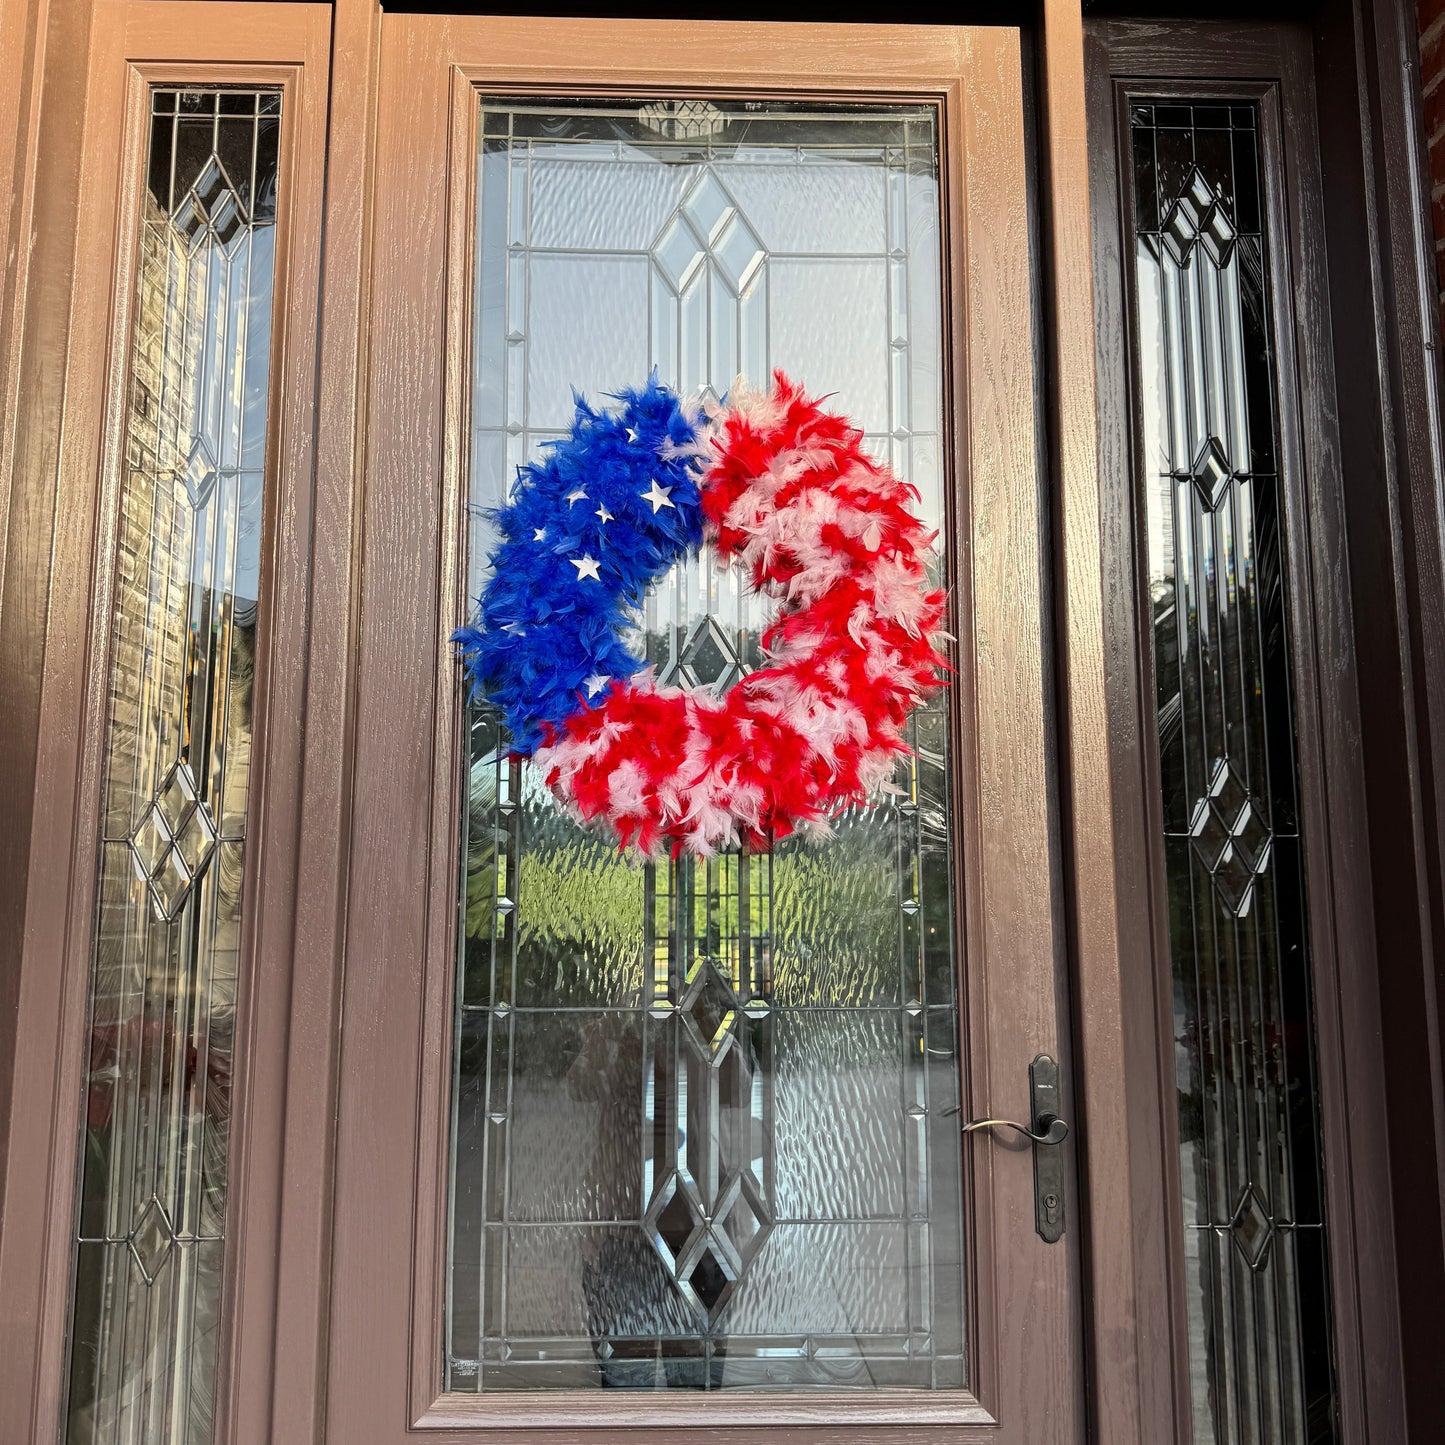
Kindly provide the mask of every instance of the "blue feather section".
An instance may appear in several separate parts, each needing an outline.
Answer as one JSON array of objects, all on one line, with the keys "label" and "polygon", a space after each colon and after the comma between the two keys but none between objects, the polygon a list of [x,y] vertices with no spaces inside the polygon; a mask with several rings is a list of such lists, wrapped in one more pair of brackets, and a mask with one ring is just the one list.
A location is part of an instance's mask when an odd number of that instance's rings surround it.
[{"label": "blue feather section", "polygon": [[649,587],[701,543],[703,524],[699,483],[704,467],[697,428],[677,396],[652,374],[644,388],[617,393],[618,410],[599,412],[578,397],[570,435],[549,444],[542,460],[520,467],[510,500],[493,515],[503,539],[491,555],[492,576],[480,600],[480,625],[460,628],[453,634],[465,661],[473,700],[484,698],[503,710],[514,752],[528,756],[545,740],[546,724],[556,727],[590,700],[600,701],[612,679],[628,679],[644,665],[621,643]]}]

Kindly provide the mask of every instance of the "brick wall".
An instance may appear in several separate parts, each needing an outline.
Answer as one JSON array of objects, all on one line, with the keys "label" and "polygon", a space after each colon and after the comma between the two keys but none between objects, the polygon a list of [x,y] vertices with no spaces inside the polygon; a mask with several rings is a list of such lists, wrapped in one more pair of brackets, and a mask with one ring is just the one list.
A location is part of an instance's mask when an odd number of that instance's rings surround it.
[{"label": "brick wall", "polygon": [[1445,0],[1417,0],[1420,35],[1425,128],[1429,150],[1432,205],[1436,243],[1436,262],[1438,283],[1441,289],[1442,309],[1445,309]]}]

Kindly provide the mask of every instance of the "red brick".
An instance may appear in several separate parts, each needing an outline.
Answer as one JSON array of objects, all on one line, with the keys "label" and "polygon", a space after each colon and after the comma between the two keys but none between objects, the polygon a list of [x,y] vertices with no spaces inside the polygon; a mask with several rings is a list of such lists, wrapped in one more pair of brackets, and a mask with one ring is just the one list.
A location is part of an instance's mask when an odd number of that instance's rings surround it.
[{"label": "red brick", "polygon": [[1432,186],[1432,217],[1436,240],[1436,269],[1441,298],[1442,320],[1445,320],[1445,0],[1417,0],[1418,23],[1421,40],[1421,86],[1424,93],[1422,120],[1429,145],[1428,160]]},{"label": "red brick", "polygon": [[1418,19],[1420,37],[1421,81],[1422,90],[1427,92],[1438,88],[1442,75],[1445,71],[1445,0],[1420,0]]},{"label": "red brick", "polygon": [[1445,83],[1437,78],[1434,86],[1424,97],[1423,112],[1425,133],[1428,141],[1433,142],[1445,133]]},{"label": "red brick", "polygon": [[1437,0],[1442,8],[1441,14],[1428,26],[1421,25],[1420,42],[1422,88],[1427,88],[1440,74],[1445,65],[1445,0]]}]

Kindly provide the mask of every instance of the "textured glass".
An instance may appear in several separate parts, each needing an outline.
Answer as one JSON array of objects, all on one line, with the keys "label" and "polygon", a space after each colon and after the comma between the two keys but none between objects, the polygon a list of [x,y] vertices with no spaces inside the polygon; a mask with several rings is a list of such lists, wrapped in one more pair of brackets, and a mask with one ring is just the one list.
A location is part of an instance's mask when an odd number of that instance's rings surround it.
[{"label": "textured glass", "polygon": [[[530,767],[508,761],[506,737],[488,708],[471,712],[456,1048],[447,1389],[960,1387],[964,1382],[962,1219],[958,1056],[946,711],[943,699],[918,714],[893,794],[842,815],[829,842],[785,841],[770,857],[739,854],[639,867],[563,816]],[[932,110],[690,101],[596,105],[483,103],[475,298],[470,595],[486,582],[490,523],[516,466],[569,424],[574,385],[596,399],[657,369],[681,390],[726,391],[740,370],[756,383],[782,365],[863,424],[871,447],[920,487],[924,518],[941,528],[940,213]],[[634,641],[663,681],[725,687],[757,665],[768,607],[705,555],[680,565],[649,595]]]},{"label": "textured glass", "polygon": [[1309,957],[1289,655],[1268,264],[1262,221],[1259,139],[1254,105],[1161,103],[1132,106],[1137,308],[1148,558],[1172,964],[1194,1439],[1215,1445],[1287,1445],[1336,1439]]},{"label": "textured glass", "polygon": [[280,95],[271,91],[155,90],[126,409],[105,754],[99,896],[90,986],[90,1042],[72,1324],[68,1441],[95,1445],[207,1442],[212,1438],[255,666],[271,323]]}]

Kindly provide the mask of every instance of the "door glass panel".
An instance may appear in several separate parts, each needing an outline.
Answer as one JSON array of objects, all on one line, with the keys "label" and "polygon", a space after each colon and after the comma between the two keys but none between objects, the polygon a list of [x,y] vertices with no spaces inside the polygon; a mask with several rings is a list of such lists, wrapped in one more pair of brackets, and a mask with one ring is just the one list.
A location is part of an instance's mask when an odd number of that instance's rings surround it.
[{"label": "door glass panel", "polygon": [[102,805],[102,848],[90,987],[90,1040],[71,1338],[68,1439],[73,1442],[209,1442],[218,1341],[261,555],[261,518],[270,356],[280,94],[272,91],[155,89],[152,104],[125,418]]},{"label": "door glass panel", "polygon": [[[773,853],[635,866],[563,815],[530,767],[511,762],[494,712],[471,709],[456,1017],[446,1388],[457,1391],[603,1387],[640,1389],[962,1387],[965,1376],[954,866],[945,699],[916,714],[893,794],[843,813],[826,842],[787,840]],[[511,102],[482,102],[474,314],[469,595],[475,600],[487,578],[490,520],[518,465],[570,425],[574,386],[596,401],[657,371],[679,390],[725,392],[740,371],[759,384],[780,366],[860,422],[872,449],[921,491],[920,514],[946,537],[941,469],[941,257],[936,115],[932,108],[707,101]],[[633,642],[664,682],[727,684],[758,664],[767,609],[705,554],[678,566],[649,597]]]},{"label": "door glass panel", "polygon": [[1336,1439],[1315,1052],[1290,665],[1274,356],[1257,108],[1217,101],[1206,104],[1162,102],[1131,107],[1144,487],[1173,985],[1194,1439],[1224,1445],[1285,1445]]}]

